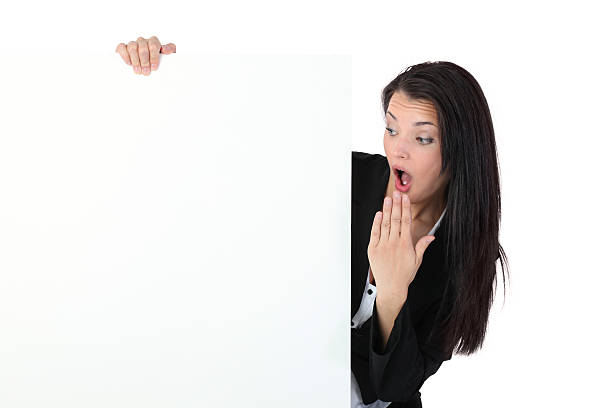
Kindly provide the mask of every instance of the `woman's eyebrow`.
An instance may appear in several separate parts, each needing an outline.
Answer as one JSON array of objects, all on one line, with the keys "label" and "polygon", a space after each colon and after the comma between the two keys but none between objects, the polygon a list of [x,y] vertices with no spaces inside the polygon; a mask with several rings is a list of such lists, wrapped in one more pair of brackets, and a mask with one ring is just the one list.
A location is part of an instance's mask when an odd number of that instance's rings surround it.
[{"label": "woman's eyebrow", "polygon": [[398,120],[397,119],[390,111],[385,112],[390,115],[394,120]]},{"label": "woman's eyebrow", "polygon": [[438,126],[432,123],[433,122],[424,121],[422,122],[417,122],[413,123],[413,126],[430,125],[435,126]]},{"label": "woman's eyebrow", "polygon": [[[413,123],[413,126],[429,125],[436,126],[436,127],[438,126],[433,123],[428,121],[419,121]],[[395,120],[397,120],[397,118],[389,111],[386,112]]]}]

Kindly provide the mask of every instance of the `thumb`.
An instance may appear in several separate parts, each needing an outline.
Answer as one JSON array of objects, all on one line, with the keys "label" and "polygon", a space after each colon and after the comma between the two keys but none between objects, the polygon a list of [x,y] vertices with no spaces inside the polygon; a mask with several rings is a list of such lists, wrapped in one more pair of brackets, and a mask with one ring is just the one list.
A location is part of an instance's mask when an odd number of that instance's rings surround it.
[{"label": "thumb", "polygon": [[171,43],[168,44],[164,45],[162,45],[160,52],[163,54],[167,54],[176,53],[176,48],[175,44]]},{"label": "thumb", "polygon": [[419,264],[421,263],[425,250],[426,250],[432,241],[434,241],[435,237],[436,236],[428,235],[423,237],[417,242],[417,243],[415,247],[415,251]]}]

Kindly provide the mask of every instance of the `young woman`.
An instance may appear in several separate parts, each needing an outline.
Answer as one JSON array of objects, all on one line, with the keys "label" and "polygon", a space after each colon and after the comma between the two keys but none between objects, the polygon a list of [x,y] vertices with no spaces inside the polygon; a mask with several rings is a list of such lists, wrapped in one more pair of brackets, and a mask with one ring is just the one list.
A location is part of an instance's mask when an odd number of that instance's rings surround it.
[{"label": "young woman", "polygon": [[507,263],[506,256],[498,240],[500,217],[500,191],[496,147],[492,122],[487,102],[477,81],[464,68],[449,62],[428,62],[409,67],[386,86],[381,94],[386,123],[383,145],[386,156],[353,151],[352,168],[352,238],[351,331],[352,407],[421,407],[420,389],[425,380],[437,371],[443,361],[449,360],[454,352],[469,355],[482,346],[496,286],[496,261],[500,260],[505,289]]}]

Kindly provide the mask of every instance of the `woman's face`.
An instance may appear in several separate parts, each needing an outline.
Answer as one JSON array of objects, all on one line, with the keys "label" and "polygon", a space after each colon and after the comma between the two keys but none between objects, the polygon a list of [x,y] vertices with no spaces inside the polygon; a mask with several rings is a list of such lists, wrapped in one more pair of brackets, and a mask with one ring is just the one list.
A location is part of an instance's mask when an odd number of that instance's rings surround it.
[{"label": "woman's face", "polygon": [[[440,199],[448,182],[448,170],[444,175],[439,176],[441,168],[441,148],[439,130],[436,110],[432,103],[428,101],[411,99],[404,92],[396,91],[391,97],[385,117],[387,128],[384,135],[384,148],[391,172],[388,191],[408,192],[411,203],[426,203]],[[398,169],[404,170],[405,174],[401,177]]]}]

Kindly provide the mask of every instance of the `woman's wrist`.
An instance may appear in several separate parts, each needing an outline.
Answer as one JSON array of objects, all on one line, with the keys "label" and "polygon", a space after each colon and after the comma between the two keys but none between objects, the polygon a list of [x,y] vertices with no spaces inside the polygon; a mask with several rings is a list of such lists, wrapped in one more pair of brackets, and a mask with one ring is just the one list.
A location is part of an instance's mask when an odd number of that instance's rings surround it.
[{"label": "woman's wrist", "polygon": [[380,301],[376,306],[380,306],[384,305],[385,308],[393,310],[396,309],[399,311],[405,302],[407,298],[408,292],[408,287],[403,291],[396,291],[398,290],[390,291],[386,291],[385,289],[377,288],[377,292],[376,297]]},{"label": "woman's wrist", "polygon": [[407,299],[407,291],[405,295],[397,294],[391,294],[387,295],[383,293],[383,294],[377,291],[376,300],[376,306],[379,317],[383,317],[383,320],[386,320],[392,326],[395,319],[399,313],[405,303]]}]

